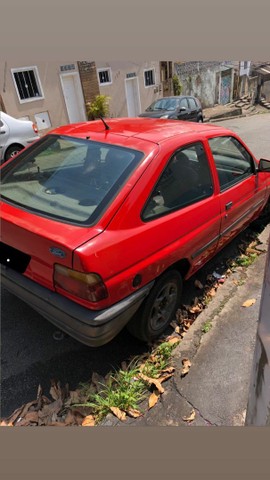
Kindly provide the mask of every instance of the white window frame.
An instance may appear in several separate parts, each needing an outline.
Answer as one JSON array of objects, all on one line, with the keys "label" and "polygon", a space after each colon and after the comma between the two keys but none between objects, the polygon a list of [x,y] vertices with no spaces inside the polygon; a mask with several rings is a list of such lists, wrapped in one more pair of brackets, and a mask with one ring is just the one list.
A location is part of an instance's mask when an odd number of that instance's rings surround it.
[{"label": "white window frame", "polygon": [[[13,68],[11,69],[12,77],[17,95],[20,103],[22,104],[40,100],[44,99],[44,94],[41,83],[39,75],[37,66],[28,66],[30,67]],[[41,95],[37,97],[33,97],[25,99],[21,99],[14,75],[14,73],[22,72],[26,71],[30,71],[31,69],[34,73],[35,78],[38,89]]]},{"label": "white window frame", "polygon": [[[112,72],[110,67],[105,67],[107,68],[101,68],[97,69],[97,73],[99,85],[100,86],[102,87],[103,86],[111,85],[112,83]],[[109,82],[100,82],[100,80],[99,73],[101,72],[105,72],[105,71],[109,72],[109,76],[110,80]]]},{"label": "white window frame", "polygon": [[[144,69],[144,87],[147,88],[155,87],[156,85],[156,75],[155,68],[147,68],[149,69]],[[153,73],[153,77],[154,83],[150,85],[146,85],[146,82],[145,73],[149,71],[152,71]]]}]

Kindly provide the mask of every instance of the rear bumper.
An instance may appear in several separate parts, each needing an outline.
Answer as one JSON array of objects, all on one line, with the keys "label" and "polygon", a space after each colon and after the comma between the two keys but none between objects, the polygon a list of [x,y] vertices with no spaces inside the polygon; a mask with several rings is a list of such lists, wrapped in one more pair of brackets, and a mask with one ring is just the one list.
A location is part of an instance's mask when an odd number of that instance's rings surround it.
[{"label": "rear bumper", "polygon": [[33,136],[35,137],[29,138],[25,141],[27,142],[25,143],[30,144],[40,139],[40,136],[38,135]]},{"label": "rear bumper", "polygon": [[2,266],[1,271],[1,277],[2,285],[10,292],[24,301],[45,318],[62,330],[80,342],[92,347],[97,347],[105,344],[112,340],[128,322],[130,320],[152,288],[154,281],[114,305],[103,310],[97,311],[90,310],[84,307],[79,305],[64,297],[43,287],[20,274],[8,268]]}]

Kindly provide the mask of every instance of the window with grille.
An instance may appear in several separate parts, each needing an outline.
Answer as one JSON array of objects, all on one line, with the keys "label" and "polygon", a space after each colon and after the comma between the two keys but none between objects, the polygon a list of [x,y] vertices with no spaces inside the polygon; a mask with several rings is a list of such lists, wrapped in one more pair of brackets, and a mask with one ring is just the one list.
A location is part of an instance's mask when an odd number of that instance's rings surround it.
[{"label": "window with grille", "polygon": [[98,76],[99,84],[102,85],[110,84],[112,83],[111,70],[110,68],[106,69],[99,69],[98,72]]},{"label": "window with grille", "polygon": [[147,87],[155,85],[155,74],[154,69],[149,69],[151,70],[145,70],[144,73],[144,77],[145,87]]},{"label": "window with grille", "polygon": [[15,69],[11,70],[15,86],[18,96],[20,103],[29,102],[29,101],[38,100],[44,98],[40,80],[37,67],[25,67],[27,68]]}]

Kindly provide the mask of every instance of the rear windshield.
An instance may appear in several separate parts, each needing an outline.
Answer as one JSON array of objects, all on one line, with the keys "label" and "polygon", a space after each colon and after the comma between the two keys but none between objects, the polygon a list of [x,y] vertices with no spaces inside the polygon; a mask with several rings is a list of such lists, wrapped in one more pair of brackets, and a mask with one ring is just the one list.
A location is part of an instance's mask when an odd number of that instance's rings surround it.
[{"label": "rear windshield", "polygon": [[64,221],[82,224],[93,224],[116,195],[127,178],[143,156],[142,152],[112,145],[64,136],[49,135],[23,152],[9,164],[2,169],[1,192],[2,198],[37,213]]}]

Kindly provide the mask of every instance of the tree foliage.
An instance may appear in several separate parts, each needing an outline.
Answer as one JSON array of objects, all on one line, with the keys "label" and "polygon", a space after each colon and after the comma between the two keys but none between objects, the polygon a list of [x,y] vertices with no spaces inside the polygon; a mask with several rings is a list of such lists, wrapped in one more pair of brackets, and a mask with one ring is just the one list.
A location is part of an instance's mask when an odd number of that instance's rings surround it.
[{"label": "tree foliage", "polygon": [[173,87],[174,95],[180,95],[182,91],[182,86],[180,82],[179,77],[175,74],[172,79],[173,81]]}]

